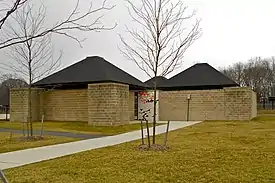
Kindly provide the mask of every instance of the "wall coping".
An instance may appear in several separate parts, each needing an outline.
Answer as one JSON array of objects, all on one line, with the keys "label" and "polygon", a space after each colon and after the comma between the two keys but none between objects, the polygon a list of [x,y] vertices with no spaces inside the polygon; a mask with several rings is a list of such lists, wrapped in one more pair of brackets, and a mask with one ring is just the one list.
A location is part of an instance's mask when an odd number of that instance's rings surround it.
[{"label": "wall coping", "polygon": [[[187,92],[191,91],[189,92],[214,92],[229,91],[251,91],[255,92],[253,90],[248,87],[225,87],[227,88],[219,89],[213,89],[197,90],[168,90],[170,91],[162,90],[158,90],[156,91],[167,92],[180,92],[182,91]],[[151,90],[146,90],[149,91]],[[151,91],[153,91],[152,89]]]},{"label": "wall coping", "polygon": [[127,84],[118,83],[112,82],[108,82],[106,83],[96,83],[88,84],[88,88],[90,86],[106,85],[120,86],[130,86]]},{"label": "wall coping", "polygon": [[224,90],[232,90],[245,91],[254,91],[248,87],[226,87],[228,88],[224,88]]}]

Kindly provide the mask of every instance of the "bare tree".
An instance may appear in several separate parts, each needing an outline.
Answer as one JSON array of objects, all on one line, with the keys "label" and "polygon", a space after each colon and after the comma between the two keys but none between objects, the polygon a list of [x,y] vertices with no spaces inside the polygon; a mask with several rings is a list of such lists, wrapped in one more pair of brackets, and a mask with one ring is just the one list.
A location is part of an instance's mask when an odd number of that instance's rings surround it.
[{"label": "bare tree", "polygon": [[1,75],[0,76],[0,83],[1,83],[0,87],[13,88],[19,88],[26,87],[28,85],[26,81],[22,78],[18,76],[15,74],[3,74]]},{"label": "bare tree", "polygon": [[10,1],[12,0],[0,0],[1,4],[0,5],[1,9],[0,10],[0,30],[4,24],[13,13],[22,6],[23,6],[26,1],[27,3],[27,0],[16,0],[12,2]]},{"label": "bare tree", "polygon": [[242,86],[249,87],[257,93],[257,100],[259,101],[271,95],[272,95],[272,91],[274,87],[275,81],[275,76],[274,72],[275,68],[275,61],[274,57],[268,58],[255,57],[250,59],[246,62],[242,62],[236,63],[223,69],[221,69],[222,72],[230,78]]},{"label": "bare tree", "polygon": [[[101,13],[105,11],[110,10],[114,8],[114,6],[106,6],[107,2],[108,1],[104,0],[101,6],[97,8],[93,7],[92,0],[86,12],[80,12],[79,8],[80,4],[80,0],[76,0],[76,5],[70,14],[64,19],[62,21],[58,21],[50,27],[42,27],[33,35],[21,36],[17,36],[9,37],[6,39],[0,41],[0,49],[1,49],[17,44],[23,43],[29,41],[31,38],[32,40],[43,37],[50,34],[56,34],[68,37],[76,41],[81,45],[82,40],[70,33],[75,30],[76,31],[88,32],[93,31],[109,30],[113,29],[116,25],[109,27],[104,26],[101,21],[103,17],[103,15],[96,16],[97,13]],[[28,0],[16,0],[13,2],[10,0],[0,0],[0,7],[6,7],[0,10],[0,38],[3,31],[4,24],[7,24],[8,20],[14,14],[27,4]],[[82,23],[86,20],[90,20],[88,24]],[[5,4],[9,4],[5,6]]]},{"label": "bare tree", "polygon": [[[139,68],[147,74],[151,78],[156,78],[156,76],[165,76],[170,73],[182,63],[185,52],[196,39],[200,36],[201,30],[199,26],[200,21],[196,19],[195,24],[191,24],[188,20],[190,20],[196,15],[195,11],[189,14],[187,8],[181,0],[176,1],[168,0],[141,0],[141,6],[136,5],[131,0],[126,0],[129,6],[128,8],[130,16],[132,17],[133,21],[139,25],[141,29],[140,30],[130,29],[126,26],[126,30],[133,39],[133,43],[128,42],[120,35],[121,40],[123,45],[120,49],[122,53],[127,59],[135,62]],[[157,84],[155,79],[154,86],[154,102],[153,125],[153,144],[155,144],[156,113],[156,94]],[[186,28],[190,26],[190,30]],[[190,25],[184,25],[186,23]]]},{"label": "bare tree", "polygon": [[236,63],[231,66],[230,66],[220,69],[220,71],[228,77],[235,81],[235,82],[241,86],[245,86],[244,79],[244,74],[245,74],[244,72],[245,64],[241,62],[237,62],[239,63]]},{"label": "bare tree", "polygon": [[[60,62],[61,54],[55,59],[54,56],[53,46],[51,43],[51,39],[50,34],[36,39],[28,39],[29,36],[31,37],[35,36],[44,25],[44,21],[46,16],[45,7],[41,5],[37,12],[31,4],[27,3],[22,9],[22,11],[18,11],[12,16],[15,23],[17,24],[8,25],[9,29],[5,33],[5,38],[12,37],[21,37],[28,40],[21,44],[16,44],[9,47],[6,53],[12,61],[6,62],[1,64],[4,69],[17,74],[24,78],[28,78],[28,123],[30,131],[30,136],[33,136],[32,109],[32,84],[37,80],[41,78],[45,77],[55,71],[60,66]],[[17,29],[14,27],[18,27]]]},{"label": "bare tree", "polygon": [[270,65],[269,64],[270,68],[270,74],[268,78],[269,84],[269,96],[275,96],[275,58],[273,55],[272,57],[267,59],[267,61],[268,61]]},{"label": "bare tree", "polygon": [[268,61],[267,60],[260,57],[254,57],[256,58],[251,58],[246,64],[245,68],[244,69],[244,82],[247,84],[245,85],[249,87],[252,89],[257,93],[257,97],[258,101],[267,95],[266,91],[268,86],[267,87],[268,80],[272,74],[270,70],[270,65]]}]

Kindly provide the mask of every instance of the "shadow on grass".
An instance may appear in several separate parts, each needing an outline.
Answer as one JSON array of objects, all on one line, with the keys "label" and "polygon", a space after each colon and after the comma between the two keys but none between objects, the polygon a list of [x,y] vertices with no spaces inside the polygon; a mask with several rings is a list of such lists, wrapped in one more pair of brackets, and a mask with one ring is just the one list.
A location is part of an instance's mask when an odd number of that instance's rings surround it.
[{"label": "shadow on grass", "polygon": [[234,126],[236,122],[237,123],[241,123],[240,122],[244,123],[253,122],[270,121],[274,121],[275,123],[275,115],[273,116],[274,115],[264,114],[259,114],[258,116],[250,120],[206,120],[203,122],[212,122],[223,123],[227,122],[229,123],[224,125],[229,125],[230,127],[230,125]]},{"label": "shadow on grass", "polygon": [[275,116],[271,116],[262,114],[263,115],[259,115],[251,120],[252,121],[274,121],[275,123]]}]

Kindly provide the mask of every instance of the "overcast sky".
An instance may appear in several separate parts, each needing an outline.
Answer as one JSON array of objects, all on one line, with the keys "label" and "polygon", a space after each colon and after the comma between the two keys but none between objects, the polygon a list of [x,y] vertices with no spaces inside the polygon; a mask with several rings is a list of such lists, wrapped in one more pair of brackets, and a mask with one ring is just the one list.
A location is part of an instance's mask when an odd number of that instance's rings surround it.
[{"label": "overcast sky", "polygon": [[[201,26],[203,33],[202,37],[193,44],[186,53],[183,67],[172,74],[173,75],[190,66],[197,62],[206,62],[215,67],[225,66],[240,61],[245,61],[252,57],[257,56],[267,57],[275,55],[275,27],[274,25],[275,13],[274,9],[275,5],[275,0],[191,0],[185,1],[189,8],[198,10],[197,17],[202,19]],[[81,60],[88,56],[98,55],[103,57],[107,60],[138,78],[143,81],[148,78],[133,62],[125,60],[117,48],[120,43],[118,34],[124,34],[125,24],[129,24],[131,21],[127,11],[125,2],[122,0],[109,0],[108,3],[117,6],[110,12],[106,13],[103,23],[106,25],[112,26],[115,21],[119,25],[112,31],[96,33],[95,32],[85,33],[76,33],[81,38],[87,38],[83,44],[84,48],[80,48],[77,43],[67,38],[54,36],[54,46],[57,50],[62,49],[64,53],[62,59],[62,67],[64,67]],[[74,5],[75,0],[47,0],[45,2],[48,9],[48,18],[49,22],[64,18],[70,11]],[[83,11],[90,0],[81,0]],[[97,7],[101,0],[96,0],[94,6]]]}]

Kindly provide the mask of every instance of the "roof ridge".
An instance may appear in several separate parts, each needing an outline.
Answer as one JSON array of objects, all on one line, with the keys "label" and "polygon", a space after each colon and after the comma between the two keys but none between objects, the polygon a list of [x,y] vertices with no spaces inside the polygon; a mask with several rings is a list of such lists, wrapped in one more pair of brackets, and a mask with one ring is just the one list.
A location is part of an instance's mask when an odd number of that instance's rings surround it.
[{"label": "roof ridge", "polygon": [[95,56],[88,56],[84,59],[80,61],[82,61],[86,60],[88,58],[100,58],[104,60],[105,60],[105,58],[97,55],[93,55]]},{"label": "roof ridge", "polygon": [[[110,64],[114,66],[115,66],[115,65],[109,62],[104,58],[102,57],[96,56],[97,59],[98,57],[99,59],[99,65],[102,66],[103,66],[104,62],[108,64]],[[109,72],[105,69],[102,71],[105,73],[103,73],[106,79],[107,78],[111,78],[108,76],[110,76]],[[96,58],[95,57],[91,57],[94,58]]]},{"label": "roof ridge", "polygon": [[201,64],[206,64],[211,65],[207,62],[200,62],[193,65],[197,65],[198,63],[198,65]]},{"label": "roof ridge", "polygon": [[[200,64],[198,63],[196,64],[195,64],[182,71],[168,79],[169,80],[183,73],[184,72],[185,72],[193,68],[198,65]],[[208,65],[209,65],[209,64],[208,63]]]},{"label": "roof ridge", "polygon": [[[139,79],[134,76],[130,74],[124,70],[120,68],[116,65],[115,64],[110,62],[102,57],[98,57],[101,58],[103,59],[101,60],[103,60],[109,64],[110,64],[117,69],[121,71],[127,75],[133,78],[142,83],[143,83],[143,82],[139,80]],[[108,72],[106,76],[110,75],[108,74]]]},{"label": "roof ridge", "polygon": [[206,64],[214,70],[220,75],[228,79],[232,82],[238,85],[234,80],[230,78],[226,75],[221,72],[209,64],[207,62]]}]

